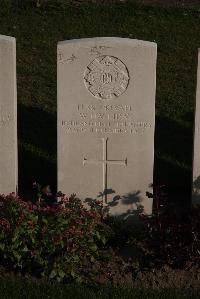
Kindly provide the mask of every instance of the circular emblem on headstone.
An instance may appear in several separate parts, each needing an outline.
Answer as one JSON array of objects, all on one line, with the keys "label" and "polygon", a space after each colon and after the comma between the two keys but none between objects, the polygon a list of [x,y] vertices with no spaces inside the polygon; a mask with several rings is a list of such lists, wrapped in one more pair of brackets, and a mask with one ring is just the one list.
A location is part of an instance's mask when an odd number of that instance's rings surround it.
[{"label": "circular emblem on headstone", "polygon": [[129,81],[129,74],[127,69],[123,62],[117,58],[112,56],[100,56],[92,61],[87,67],[84,76],[84,82],[86,87],[93,96],[100,99],[112,99],[121,95],[127,89]]}]

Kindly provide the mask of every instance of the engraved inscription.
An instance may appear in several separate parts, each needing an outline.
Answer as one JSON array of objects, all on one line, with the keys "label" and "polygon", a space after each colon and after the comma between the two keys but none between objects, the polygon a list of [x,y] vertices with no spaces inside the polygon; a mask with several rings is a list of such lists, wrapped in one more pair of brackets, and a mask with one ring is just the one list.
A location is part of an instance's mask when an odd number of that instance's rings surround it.
[{"label": "engraved inscription", "polygon": [[92,55],[102,55],[102,52],[107,49],[111,48],[111,47],[100,45],[98,46],[91,47],[89,54]]},{"label": "engraved inscription", "polygon": [[125,112],[129,111],[133,111],[133,107],[130,105],[92,105],[82,104],[78,104],[77,109],[78,107],[78,111],[88,110],[89,111],[102,111],[102,110],[106,112],[107,111]]},{"label": "engraved inscription", "polygon": [[80,121],[72,120],[68,121],[62,120],[61,123],[62,127],[65,128],[67,133],[88,133],[86,132],[95,133],[100,133],[105,134],[103,133],[112,134],[141,134],[152,127],[151,123],[145,122],[111,122],[89,121]]},{"label": "engraved inscription", "polygon": [[64,120],[61,121],[61,126],[65,129],[67,133],[99,133],[116,134],[120,134],[124,135],[129,134],[141,134],[148,130],[152,128],[152,124],[147,121],[139,121],[136,117],[134,112],[134,108],[130,105],[102,105],[98,104],[94,105],[78,104],[75,110],[75,114],[73,118]]},{"label": "engraved inscription", "polygon": [[58,58],[57,58],[59,63],[63,63],[61,64],[68,63],[73,63],[77,58],[73,53],[70,57],[64,58],[64,55],[63,54],[60,50],[58,53]]},{"label": "engraved inscription", "polygon": [[99,99],[112,99],[119,96],[124,93],[128,86],[129,80],[129,74],[127,69],[123,62],[117,58],[112,56],[100,56],[91,62],[88,66],[85,72],[84,77],[84,82],[86,87],[93,96]]}]

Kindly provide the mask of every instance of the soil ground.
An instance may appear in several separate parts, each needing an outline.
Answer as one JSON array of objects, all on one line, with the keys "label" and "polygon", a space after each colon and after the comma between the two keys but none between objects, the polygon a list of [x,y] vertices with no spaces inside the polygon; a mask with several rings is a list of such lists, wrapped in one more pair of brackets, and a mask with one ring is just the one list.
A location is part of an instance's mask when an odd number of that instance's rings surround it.
[{"label": "soil ground", "polygon": [[[200,1],[198,0],[136,0],[132,0],[133,3],[136,3],[149,6],[155,6],[169,8],[169,7],[182,8],[192,8],[199,7],[200,9]],[[105,4],[122,3],[124,3],[129,1],[131,0],[73,0],[70,2],[73,2],[77,4],[85,2]]]},{"label": "soil ground", "polygon": [[188,7],[189,8],[196,7],[200,7],[200,1],[198,0],[142,0],[138,2],[140,2],[145,5],[150,5],[164,7],[180,7],[184,8]]}]

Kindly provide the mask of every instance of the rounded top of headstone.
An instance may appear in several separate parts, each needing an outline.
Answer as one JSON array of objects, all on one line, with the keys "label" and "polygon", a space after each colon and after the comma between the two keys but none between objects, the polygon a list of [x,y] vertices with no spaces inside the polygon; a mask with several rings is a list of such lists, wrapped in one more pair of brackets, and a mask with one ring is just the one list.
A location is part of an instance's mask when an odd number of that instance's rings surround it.
[{"label": "rounded top of headstone", "polygon": [[86,43],[93,42],[95,43],[104,41],[105,42],[111,43],[116,42],[117,44],[117,42],[121,43],[121,42],[130,44],[131,45],[136,46],[140,46],[153,47],[157,48],[157,44],[154,42],[145,41],[141,40],[128,38],[116,37],[92,37],[94,38],[89,38],[75,39],[60,41],[58,42],[58,46],[64,46],[71,43]]},{"label": "rounded top of headstone", "polygon": [[16,41],[15,37],[8,36],[4,35],[0,35],[0,40],[10,41],[14,41],[15,42]]}]

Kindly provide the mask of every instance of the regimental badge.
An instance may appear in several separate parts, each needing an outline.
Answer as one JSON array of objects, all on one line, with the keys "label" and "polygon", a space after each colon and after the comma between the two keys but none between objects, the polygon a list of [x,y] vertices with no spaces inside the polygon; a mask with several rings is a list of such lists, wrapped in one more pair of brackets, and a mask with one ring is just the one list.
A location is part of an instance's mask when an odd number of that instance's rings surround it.
[{"label": "regimental badge", "polygon": [[122,61],[115,57],[111,56],[100,56],[92,61],[87,67],[84,76],[84,82],[86,87],[93,96],[99,99],[105,99],[109,100],[119,96],[124,93],[128,86],[129,82],[129,74],[127,68]]}]

